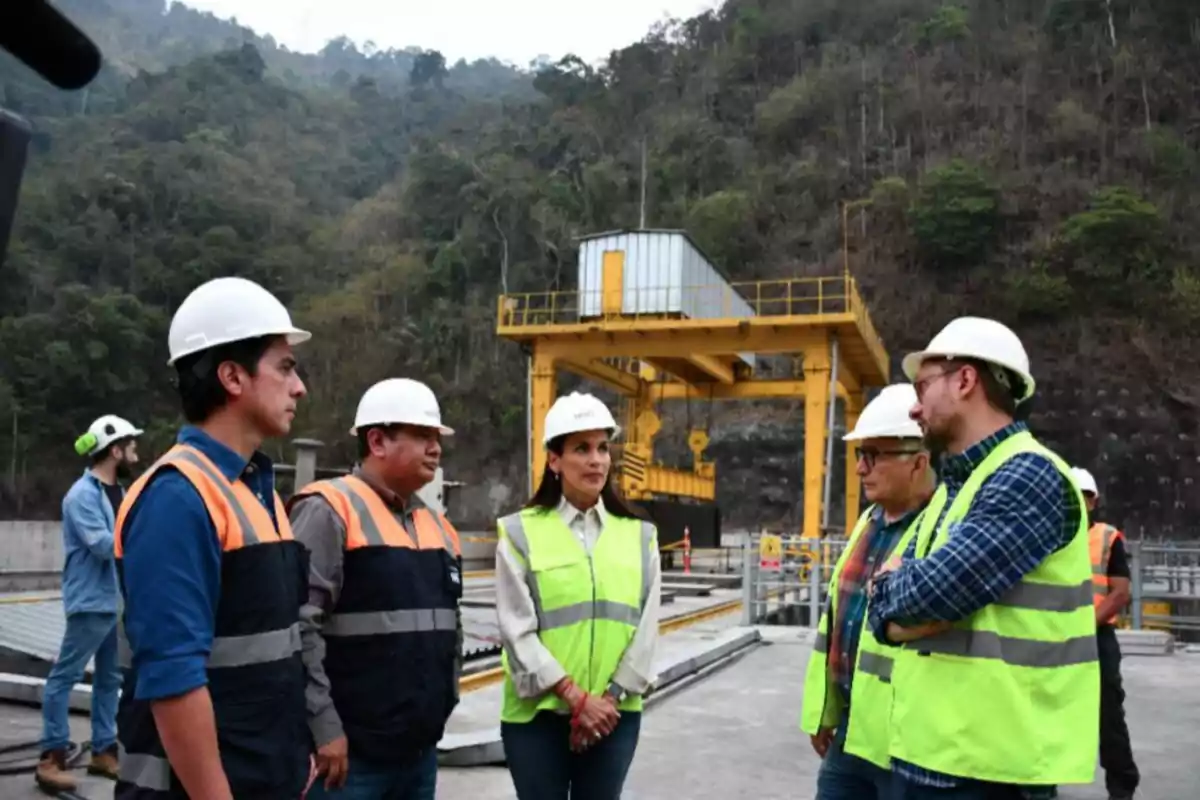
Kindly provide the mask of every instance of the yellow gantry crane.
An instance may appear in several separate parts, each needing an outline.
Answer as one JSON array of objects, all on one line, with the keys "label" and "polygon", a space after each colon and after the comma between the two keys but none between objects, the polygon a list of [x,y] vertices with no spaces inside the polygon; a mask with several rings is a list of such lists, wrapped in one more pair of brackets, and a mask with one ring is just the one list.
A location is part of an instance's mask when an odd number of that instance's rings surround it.
[{"label": "yellow gantry crane", "polygon": [[[556,396],[558,370],[570,371],[622,395],[625,440],[621,454],[621,489],[634,500],[660,495],[714,500],[715,464],[702,460],[709,436],[700,426],[690,430],[688,443],[694,457],[691,471],[664,467],[653,462],[653,442],[662,425],[656,404],[673,400],[805,399],[804,505],[803,536],[816,538],[828,524],[829,466],[832,462],[832,398],[843,400],[846,426],[853,426],[863,406],[865,389],[888,383],[888,357],[851,275],[730,283],[685,231],[640,229],[611,231],[580,239],[577,290],[511,294],[498,298],[498,336],[524,344],[530,351],[532,477],[536,483],[544,470],[543,419]],[[859,486],[852,452],[848,447],[846,463],[846,523],[848,531],[859,511]],[[758,362],[790,354],[799,366],[791,375],[765,377]]]}]

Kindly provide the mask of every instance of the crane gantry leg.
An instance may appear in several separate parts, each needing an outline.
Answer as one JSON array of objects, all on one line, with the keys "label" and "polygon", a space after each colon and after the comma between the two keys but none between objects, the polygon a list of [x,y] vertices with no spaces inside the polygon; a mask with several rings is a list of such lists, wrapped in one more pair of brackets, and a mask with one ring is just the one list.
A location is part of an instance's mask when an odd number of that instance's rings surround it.
[{"label": "crane gantry leg", "polygon": [[[844,536],[848,539],[860,513],[860,480],[857,474],[856,442],[846,442],[845,471],[845,511],[846,519]],[[863,407],[863,396],[859,394],[849,394],[844,401],[844,409],[845,427],[847,431],[853,430]]]},{"label": "crane gantry leg", "polygon": [[538,348],[530,360],[531,406],[530,444],[532,477],[530,482],[535,493],[545,470],[546,458],[543,437],[545,416],[556,398],[557,388],[555,361],[553,355]]},{"label": "crane gantry leg", "polygon": [[825,454],[825,445],[828,405],[831,401],[830,393],[831,348],[828,339],[823,346],[814,347],[804,352],[805,410],[804,514],[802,537],[813,538],[820,536],[821,515]]}]

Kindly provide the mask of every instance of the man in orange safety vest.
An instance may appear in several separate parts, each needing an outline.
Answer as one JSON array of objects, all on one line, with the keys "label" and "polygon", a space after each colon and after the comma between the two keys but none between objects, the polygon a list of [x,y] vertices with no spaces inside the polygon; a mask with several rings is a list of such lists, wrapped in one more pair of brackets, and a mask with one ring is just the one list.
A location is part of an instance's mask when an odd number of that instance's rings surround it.
[{"label": "man in orange safety vest", "polygon": [[1089,518],[1089,539],[1093,578],[1093,596],[1096,613],[1098,649],[1101,674],[1100,760],[1105,773],[1106,787],[1111,800],[1126,800],[1133,797],[1139,781],[1139,773],[1133,757],[1123,705],[1125,695],[1120,672],[1121,653],[1115,630],[1118,615],[1130,601],[1131,573],[1123,533],[1111,525],[1097,520],[1096,511],[1100,497],[1095,479],[1087,469],[1073,468],[1074,476],[1084,496]]}]

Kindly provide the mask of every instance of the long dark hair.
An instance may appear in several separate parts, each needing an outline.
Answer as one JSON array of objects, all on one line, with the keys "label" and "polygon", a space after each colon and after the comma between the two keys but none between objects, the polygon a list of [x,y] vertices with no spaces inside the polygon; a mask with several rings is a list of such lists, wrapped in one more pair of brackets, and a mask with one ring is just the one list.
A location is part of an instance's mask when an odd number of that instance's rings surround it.
[{"label": "long dark hair", "polygon": [[[562,497],[562,487],[560,478],[552,471],[547,463],[544,468],[540,483],[533,496],[524,507],[528,509],[534,508],[546,511],[551,511],[557,508]],[[601,491],[600,496],[606,512],[616,517],[647,520],[646,514],[628,503],[618,494],[614,484],[613,472],[611,468],[607,480]],[[567,434],[551,440],[546,448],[561,457],[565,446]]]}]

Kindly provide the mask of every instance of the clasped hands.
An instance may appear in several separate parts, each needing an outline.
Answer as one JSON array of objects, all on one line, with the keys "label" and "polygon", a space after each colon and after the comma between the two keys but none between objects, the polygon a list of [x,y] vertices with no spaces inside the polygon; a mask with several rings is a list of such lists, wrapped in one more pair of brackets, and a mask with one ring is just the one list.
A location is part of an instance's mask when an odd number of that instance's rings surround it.
[{"label": "clasped hands", "polygon": [[572,752],[581,753],[597,743],[614,730],[620,717],[615,698],[607,693],[600,696],[589,695],[569,678],[564,678],[555,688],[555,692],[566,702],[571,712],[571,722],[570,745]]}]

